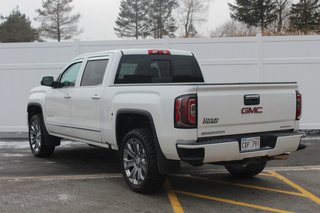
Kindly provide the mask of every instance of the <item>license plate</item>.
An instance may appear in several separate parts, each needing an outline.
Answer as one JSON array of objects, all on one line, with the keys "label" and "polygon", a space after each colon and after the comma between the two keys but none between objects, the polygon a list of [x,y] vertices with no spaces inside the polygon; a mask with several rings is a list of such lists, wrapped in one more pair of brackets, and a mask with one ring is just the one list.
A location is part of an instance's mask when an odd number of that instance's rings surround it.
[{"label": "license plate", "polygon": [[249,138],[243,138],[241,139],[240,148],[241,151],[251,151],[260,149],[260,137],[253,137]]}]

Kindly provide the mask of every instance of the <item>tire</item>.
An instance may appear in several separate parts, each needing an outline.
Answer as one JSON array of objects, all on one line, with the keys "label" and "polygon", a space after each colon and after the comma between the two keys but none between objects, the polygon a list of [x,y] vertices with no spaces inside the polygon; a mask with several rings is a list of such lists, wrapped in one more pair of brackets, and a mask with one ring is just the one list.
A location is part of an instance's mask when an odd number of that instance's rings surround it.
[{"label": "tire", "polygon": [[148,193],[153,192],[159,189],[163,184],[166,178],[166,176],[159,173],[157,160],[156,153],[154,145],[154,140],[150,130],[146,129],[133,129],[126,134],[123,139],[120,145],[119,153],[119,157],[121,169],[124,178],[127,184],[132,191],[139,193]]},{"label": "tire", "polygon": [[35,157],[48,157],[52,155],[55,149],[55,146],[51,144],[58,144],[60,143],[60,139],[49,135],[45,127],[42,116],[39,114],[37,114],[32,116],[29,123],[29,140],[30,148]]},{"label": "tire", "polygon": [[225,166],[226,169],[232,176],[240,178],[249,178],[253,177],[257,175],[263,171],[265,167],[267,162],[265,160],[261,160],[263,161],[248,164],[236,165],[231,165]]}]

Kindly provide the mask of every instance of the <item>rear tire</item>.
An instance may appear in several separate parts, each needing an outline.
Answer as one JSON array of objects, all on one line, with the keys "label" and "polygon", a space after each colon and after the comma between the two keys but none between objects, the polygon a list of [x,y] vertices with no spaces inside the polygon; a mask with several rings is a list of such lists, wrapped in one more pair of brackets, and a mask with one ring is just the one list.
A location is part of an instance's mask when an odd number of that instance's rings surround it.
[{"label": "rear tire", "polygon": [[39,114],[35,114],[37,115],[33,115],[29,122],[29,140],[30,148],[35,157],[48,157],[52,155],[55,149],[55,146],[51,144],[58,144],[60,143],[60,139],[52,136],[48,133],[45,127],[42,116]]},{"label": "rear tire", "polygon": [[119,154],[121,170],[124,178],[127,184],[132,191],[140,193],[148,193],[153,192],[160,188],[163,184],[166,178],[166,176],[159,173],[157,160],[156,153],[154,145],[154,138],[150,130],[146,129],[133,129],[126,134],[123,139],[120,145]]},{"label": "rear tire", "polygon": [[249,178],[253,177],[257,175],[263,171],[265,167],[267,162],[263,160],[262,161],[253,163],[237,165],[231,165],[225,166],[226,169],[232,176],[240,178]]}]

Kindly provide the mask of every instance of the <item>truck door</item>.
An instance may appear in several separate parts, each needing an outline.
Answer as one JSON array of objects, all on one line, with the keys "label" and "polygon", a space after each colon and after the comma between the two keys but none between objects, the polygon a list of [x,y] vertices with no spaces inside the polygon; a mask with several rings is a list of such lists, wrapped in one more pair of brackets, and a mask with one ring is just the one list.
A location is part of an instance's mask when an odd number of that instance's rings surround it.
[{"label": "truck door", "polygon": [[104,76],[109,60],[109,56],[104,56],[102,57],[95,57],[89,58],[87,62],[81,79],[80,86],[75,91],[73,95],[72,104],[72,124],[75,129],[75,137],[92,141],[97,142],[101,142],[101,124],[103,115],[101,109],[101,97],[103,89],[103,85],[102,85]]},{"label": "truck door", "polygon": [[73,131],[72,127],[71,116],[71,105],[74,87],[80,70],[82,65],[82,61],[77,61],[69,66],[63,73],[59,79],[59,84],[58,88],[54,88],[47,94],[46,101],[46,122],[48,130],[51,133],[66,135],[72,135],[72,131]]}]

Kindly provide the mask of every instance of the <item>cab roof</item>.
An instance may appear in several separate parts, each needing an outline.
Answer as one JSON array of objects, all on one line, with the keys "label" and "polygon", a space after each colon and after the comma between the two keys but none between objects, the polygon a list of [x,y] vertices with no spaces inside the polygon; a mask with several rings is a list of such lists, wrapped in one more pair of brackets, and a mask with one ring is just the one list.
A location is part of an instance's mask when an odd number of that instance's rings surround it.
[{"label": "cab roof", "polygon": [[169,49],[153,48],[150,48],[146,49],[124,49],[110,50],[106,51],[89,53],[78,56],[73,60],[76,60],[81,58],[88,57],[101,56],[105,54],[116,53],[120,53],[123,55],[176,55],[193,56],[193,52],[181,50]]}]

